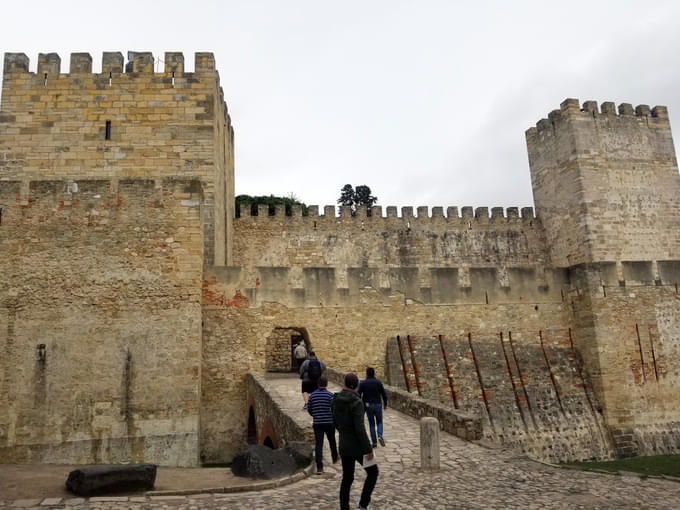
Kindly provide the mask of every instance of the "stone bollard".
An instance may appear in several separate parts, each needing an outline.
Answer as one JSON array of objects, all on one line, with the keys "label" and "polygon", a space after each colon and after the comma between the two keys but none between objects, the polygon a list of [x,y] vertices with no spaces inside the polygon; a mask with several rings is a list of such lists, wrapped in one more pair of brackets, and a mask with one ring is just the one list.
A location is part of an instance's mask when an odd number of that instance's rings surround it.
[{"label": "stone bollard", "polygon": [[439,443],[439,421],[433,417],[425,417],[420,419],[420,439],[421,461],[421,468],[426,471],[438,471],[440,468]]}]

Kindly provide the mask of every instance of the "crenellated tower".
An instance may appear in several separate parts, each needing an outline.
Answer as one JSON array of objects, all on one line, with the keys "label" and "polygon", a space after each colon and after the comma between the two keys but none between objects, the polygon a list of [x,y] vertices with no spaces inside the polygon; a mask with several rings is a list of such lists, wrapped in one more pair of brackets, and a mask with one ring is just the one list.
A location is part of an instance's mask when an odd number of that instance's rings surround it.
[{"label": "crenellated tower", "polygon": [[561,106],[526,132],[533,192],[536,210],[544,225],[552,263],[561,268],[592,262],[654,261],[676,258],[680,251],[680,179],[666,107],[622,104],[616,109],[614,103],[604,102],[599,109],[596,101],[586,101],[581,108],[577,99],[566,99]]},{"label": "crenellated tower", "polygon": [[[6,53],[4,59],[4,75],[0,121],[0,180],[22,180],[25,194],[31,181],[50,179],[71,182],[84,179],[108,179],[114,187],[122,179],[154,179],[160,188],[163,178],[199,179],[203,185],[204,201],[201,212],[205,235],[204,250],[206,264],[227,265],[231,259],[234,182],[234,134],[212,53],[195,53],[195,72],[186,72],[183,53],[165,52],[163,72],[155,72],[153,54],[146,52],[134,52],[126,65],[120,52],[103,52],[101,73],[92,73],[92,57],[87,53],[71,53],[69,73],[61,73],[61,58],[55,53],[39,54],[36,72],[29,72],[29,59],[24,53]],[[77,199],[77,186],[67,189]]]},{"label": "crenellated tower", "polygon": [[618,456],[675,452],[680,441],[680,413],[676,404],[680,381],[675,368],[680,362],[680,302],[677,297],[680,274],[680,179],[666,107],[623,104],[587,102],[581,106],[577,99],[566,99],[561,106],[526,132],[535,208],[544,228],[550,262],[555,266],[567,268],[572,316],[570,330],[572,341],[580,347]]}]

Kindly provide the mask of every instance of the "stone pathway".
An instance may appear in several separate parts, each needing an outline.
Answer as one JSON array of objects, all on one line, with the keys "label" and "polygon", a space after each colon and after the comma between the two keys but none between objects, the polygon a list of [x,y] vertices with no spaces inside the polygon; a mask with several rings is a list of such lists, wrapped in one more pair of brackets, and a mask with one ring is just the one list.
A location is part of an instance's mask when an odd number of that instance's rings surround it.
[{"label": "stone pathway", "polygon": [[[380,472],[371,507],[377,509],[425,509],[429,510],[511,508],[535,509],[594,508],[604,509],[639,508],[680,509],[680,482],[656,479],[642,479],[636,476],[608,475],[560,469],[531,461],[510,451],[488,449],[476,444],[468,443],[446,433],[441,433],[441,471],[437,473],[424,473],[419,470],[419,426],[418,421],[388,408],[385,414],[385,432],[386,446],[377,449]],[[283,509],[338,509],[338,494],[341,472],[339,464],[334,466],[327,461],[324,475],[315,475],[293,484],[265,491],[230,494],[201,494],[185,496],[171,496],[74,499],[31,500],[3,502],[0,494],[0,509],[22,508],[115,509],[143,510],[162,509],[194,510],[203,509],[219,510],[238,509],[260,510]],[[298,380],[289,378],[276,379],[277,387],[290,398],[300,402],[299,413],[303,414]],[[353,509],[357,503],[364,475],[358,465],[352,493]],[[326,450],[325,459],[330,459],[330,453]]]}]

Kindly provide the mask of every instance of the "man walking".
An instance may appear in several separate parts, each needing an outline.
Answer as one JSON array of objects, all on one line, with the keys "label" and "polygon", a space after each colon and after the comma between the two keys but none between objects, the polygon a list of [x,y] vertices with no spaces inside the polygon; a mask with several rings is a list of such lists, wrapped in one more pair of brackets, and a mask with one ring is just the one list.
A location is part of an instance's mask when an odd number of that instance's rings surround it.
[{"label": "man walking", "polygon": [[303,362],[300,368],[300,377],[302,380],[301,388],[303,396],[304,404],[303,409],[307,409],[309,395],[318,388],[318,380],[326,369],[326,365],[317,358],[314,351],[309,351],[309,358]]},{"label": "man walking", "polygon": [[[364,402],[369,423],[369,429],[373,448],[377,448],[377,441],[379,441],[381,446],[385,447],[385,441],[383,437],[383,409],[387,409],[387,396],[382,383],[379,379],[375,378],[375,369],[369,366],[366,370],[367,378],[361,382],[358,389],[358,393]],[[377,426],[377,440],[376,437],[376,424]]]},{"label": "man walking", "polygon": [[350,510],[349,502],[351,486],[354,479],[355,463],[357,462],[364,466],[367,474],[364,484],[358,508],[367,509],[371,499],[371,495],[376,484],[379,472],[378,467],[374,462],[374,456],[364,424],[364,405],[357,392],[359,382],[356,374],[349,373],[345,375],[343,390],[336,394],[332,405],[334,421],[339,432],[339,449],[342,462],[343,473],[340,488],[340,510]]},{"label": "man walking", "polygon": [[317,469],[316,474],[323,474],[323,448],[324,434],[327,438],[329,443],[333,465],[339,460],[336,444],[335,435],[335,430],[331,406],[334,396],[331,392],[327,390],[327,378],[322,375],[318,380],[318,389],[312,392],[309,397],[307,410],[313,418],[313,427],[315,438],[315,456]]},{"label": "man walking", "polygon": [[303,362],[304,362],[307,356],[307,352],[304,340],[300,340],[295,346],[293,353],[297,364],[296,369],[299,371]]}]

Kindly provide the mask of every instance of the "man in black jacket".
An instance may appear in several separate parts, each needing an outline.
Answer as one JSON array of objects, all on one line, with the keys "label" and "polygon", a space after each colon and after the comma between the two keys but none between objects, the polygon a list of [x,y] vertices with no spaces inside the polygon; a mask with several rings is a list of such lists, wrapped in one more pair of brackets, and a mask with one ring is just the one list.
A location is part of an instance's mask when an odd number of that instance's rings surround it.
[{"label": "man in black jacket", "polygon": [[[381,381],[375,377],[375,369],[369,366],[366,370],[367,378],[361,382],[358,389],[358,393],[361,397],[365,405],[367,418],[368,418],[370,434],[373,448],[377,448],[377,440],[384,448],[385,442],[383,436],[383,409],[387,409],[387,396],[383,385]],[[377,426],[377,439],[376,436],[376,424]]]},{"label": "man in black jacket", "polygon": [[[332,405],[334,420],[339,433],[339,451],[342,462],[343,474],[340,489],[340,510],[349,510],[349,501],[351,485],[354,479],[355,461],[362,465],[373,462],[373,453],[364,424],[364,405],[357,392],[359,382],[356,374],[349,373],[345,375],[344,386],[341,392],[337,393]],[[377,464],[365,467],[367,476],[364,483],[358,509],[367,509],[371,499],[371,495],[377,481],[379,471]]]}]

